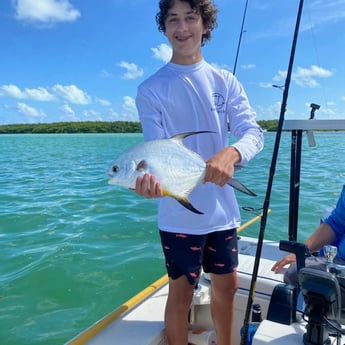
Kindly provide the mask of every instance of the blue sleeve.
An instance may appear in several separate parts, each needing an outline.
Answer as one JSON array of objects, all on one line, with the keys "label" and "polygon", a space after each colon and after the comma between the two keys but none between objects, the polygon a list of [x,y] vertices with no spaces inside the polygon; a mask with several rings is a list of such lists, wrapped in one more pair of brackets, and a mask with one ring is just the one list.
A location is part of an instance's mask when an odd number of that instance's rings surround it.
[{"label": "blue sleeve", "polygon": [[325,221],[332,229],[336,235],[338,239],[345,235],[345,186],[344,184],[342,192],[335,208],[332,212],[325,220]]}]

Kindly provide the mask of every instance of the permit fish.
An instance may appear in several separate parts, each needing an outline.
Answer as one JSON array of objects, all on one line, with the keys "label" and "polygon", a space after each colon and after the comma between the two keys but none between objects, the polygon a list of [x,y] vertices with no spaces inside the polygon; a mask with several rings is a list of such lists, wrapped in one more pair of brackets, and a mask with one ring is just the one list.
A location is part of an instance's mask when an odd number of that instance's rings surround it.
[{"label": "permit fish", "polygon": [[[189,136],[204,133],[213,133],[209,131],[199,131],[197,132],[189,132],[176,135],[168,139],[161,139],[144,142],[131,147],[122,153],[111,165],[108,172],[109,184],[130,188],[135,188],[137,176],[142,176],[146,173],[154,175],[162,187],[164,195],[176,199],[178,202],[191,211],[198,214],[203,214],[192,205],[189,200],[189,195],[196,186],[202,183],[206,172],[206,164],[200,155],[186,147],[183,143],[184,139]],[[229,185],[238,190],[252,196],[256,195],[235,178],[231,178],[228,182]]]}]

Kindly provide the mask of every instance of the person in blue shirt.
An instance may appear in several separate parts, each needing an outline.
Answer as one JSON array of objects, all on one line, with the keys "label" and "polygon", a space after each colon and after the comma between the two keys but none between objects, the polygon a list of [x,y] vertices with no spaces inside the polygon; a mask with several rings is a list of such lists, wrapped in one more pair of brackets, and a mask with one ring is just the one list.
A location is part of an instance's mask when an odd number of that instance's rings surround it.
[{"label": "person in blue shirt", "polygon": [[[322,251],[323,246],[330,244],[334,245],[338,248],[337,255],[334,260],[334,264],[345,265],[345,184],[335,207],[328,217],[322,220],[321,224],[309,238],[305,242],[306,245],[311,253]],[[296,254],[290,253],[274,264],[271,271],[278,272],[286,265],[290,264],[289,268],[284,274],[284,282],[296,286],[298,285],[298,278],[296,264]],[[326,271],[326,258],[324,257],[312,256],[307,258],[305,263],[307,267],[323,270]],[[342,278],[337,278],[340,284],[343,303],[345,306],[345,280]]]}]

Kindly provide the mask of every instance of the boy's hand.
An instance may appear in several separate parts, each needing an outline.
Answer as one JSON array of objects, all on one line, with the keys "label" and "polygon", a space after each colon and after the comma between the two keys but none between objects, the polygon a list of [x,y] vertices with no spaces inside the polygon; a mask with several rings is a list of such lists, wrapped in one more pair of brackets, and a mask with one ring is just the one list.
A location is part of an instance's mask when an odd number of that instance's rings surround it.
[{"label": "boy's hand", "polygon": [[135,192],[140,195],[144,196],[147,198],[156,198],[163,197],[163,190],[161,186],[154,176],[153,175],[145,174],[144,176],[140,177],[137,178],[136,183]]}]

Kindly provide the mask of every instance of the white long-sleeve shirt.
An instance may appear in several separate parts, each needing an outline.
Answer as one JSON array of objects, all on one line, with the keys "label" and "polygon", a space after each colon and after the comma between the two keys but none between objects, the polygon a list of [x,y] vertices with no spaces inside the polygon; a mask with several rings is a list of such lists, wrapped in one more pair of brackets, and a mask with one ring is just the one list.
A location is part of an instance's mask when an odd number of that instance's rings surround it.
[{"label": "white long-sleeve shirt", "polygon": [[[206,161],[228,145],[228,122],[230,126],[230,133],[237,138],[237,142],[232,145],[241,153],[241,165],[246,165],[263,147],[263,136],[261,128],[256,123],[256,114],[249,104],[247,97],[241,85],[229,71],[215,69],[203,59],[200,63],[189,65],[180,65],[169,63],[143,82],[138,88],[136,103],[143,130],[144,140],[151,140],[171,137],[177,134],[193,131],[210,131],[215,133],[200,134],[189,137],[184,140],[185,145],[202,156]],[[158,225],[161,230],[194,234],[200,234],[238,227],[240,223],[240,213],[233,189],[229,186],[219,187],[211,182],[195,187],[190,196],[191,205],[205,214],[201,215],[190,212],[171,197],[165,197],[158,200]]]}]

